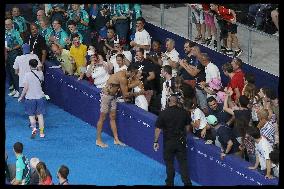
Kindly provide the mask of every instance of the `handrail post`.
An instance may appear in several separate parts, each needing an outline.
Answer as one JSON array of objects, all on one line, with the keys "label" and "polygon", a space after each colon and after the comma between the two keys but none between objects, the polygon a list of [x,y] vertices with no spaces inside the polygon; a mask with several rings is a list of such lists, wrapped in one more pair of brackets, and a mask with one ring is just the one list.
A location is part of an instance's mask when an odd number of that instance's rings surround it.
[{"label": "handrail post", "polygon": [[188,37],[191,41],[192,39],[192,11],[190,6],[188,6]]},{"label": "handrail post", "polygon": [[161,27],[164,28],[164,4],[160,4],[161,16]]},{"label": "handrail post", "polygon": [[252,49],[251,45],[252,39],[251,40],[252,32],[250,28],[248,28],[249,32],[248,33],[248,58],[247,56],[248,60],[247,58],[249,64],[252,65],[251,62],[252,64],[251,60],[252,56]]}]

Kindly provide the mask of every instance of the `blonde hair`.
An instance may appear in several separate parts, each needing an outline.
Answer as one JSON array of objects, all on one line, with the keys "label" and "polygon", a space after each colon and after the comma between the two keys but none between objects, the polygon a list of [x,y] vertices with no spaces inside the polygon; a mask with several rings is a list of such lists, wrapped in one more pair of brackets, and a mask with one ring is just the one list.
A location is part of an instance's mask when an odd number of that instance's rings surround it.
[{"label": "blonde hair", "polygon": [[41,181],[45,180],[47,177],[48,176],[46,170],[46,166],[44,162],[40,162],[36,165],[36,169],[39,175]]},{"label": "blonde hair", "polygon": [[250,99],[250,100],[254,98],[256,95],[256,86],[253,84],[249,83],[246,85],[245,86],[243,90],[243,95],[244,95]]}]

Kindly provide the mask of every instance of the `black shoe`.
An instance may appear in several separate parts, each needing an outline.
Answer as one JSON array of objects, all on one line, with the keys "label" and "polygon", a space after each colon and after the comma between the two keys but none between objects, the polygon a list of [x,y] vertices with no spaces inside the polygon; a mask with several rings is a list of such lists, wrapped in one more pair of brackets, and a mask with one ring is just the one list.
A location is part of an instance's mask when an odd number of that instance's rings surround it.
[{"label": "black shoe", "polygon": [[229,56],[233,56],[234,55],[234,51],[230,49],[228,51],[228,48],[225,52],[225,54]]},{"label": "black shoe", "polygon": [[234,52],[234,57],[236,57],[240,56],[243,51],[244,50],[240,49],[235,51]]},{"label": "black shoe", "polygon": [[[221,51],[226,51],[227,50],[226,47],[222,46],[221,47]],[[217,40],[216,42],[216,47],[217,45]]]}]

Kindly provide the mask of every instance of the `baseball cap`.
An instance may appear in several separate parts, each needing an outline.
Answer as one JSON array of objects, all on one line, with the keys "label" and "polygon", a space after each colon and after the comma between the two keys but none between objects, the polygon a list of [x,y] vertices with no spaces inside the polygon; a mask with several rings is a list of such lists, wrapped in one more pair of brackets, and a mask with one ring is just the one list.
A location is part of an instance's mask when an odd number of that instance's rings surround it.
[{"label": "baseball cap", "polygon": [[27,54],[30,53],[30,45],[26,43],[22,45],[22,48],[23,54]]},{"label": "baseball cap", "polygon": [[209,124],[213,126],[217,125],[218,121],[216,117],[213,115],[209,115],[207,118],[208,125]]}]

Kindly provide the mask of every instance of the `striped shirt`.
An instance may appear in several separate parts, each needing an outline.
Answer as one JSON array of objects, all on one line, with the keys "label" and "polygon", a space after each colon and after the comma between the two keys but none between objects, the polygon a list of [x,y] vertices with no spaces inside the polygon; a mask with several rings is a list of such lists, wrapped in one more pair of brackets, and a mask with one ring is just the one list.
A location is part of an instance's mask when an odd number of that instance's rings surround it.
[{"label": "striped shirt", "polygon": [[244,139],[244,146],[246,149],[248,154],[255,154],[255,143],[253,137],[249,136],[246,136]]},{"label": "striped shirt", "polygon": [[263,136],[267,139],[269,143],[273,145],[275,141],[275,128],[273,124],[269,121],[260,129],[260,132],[262,136]]}]

